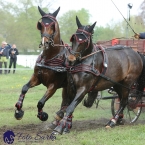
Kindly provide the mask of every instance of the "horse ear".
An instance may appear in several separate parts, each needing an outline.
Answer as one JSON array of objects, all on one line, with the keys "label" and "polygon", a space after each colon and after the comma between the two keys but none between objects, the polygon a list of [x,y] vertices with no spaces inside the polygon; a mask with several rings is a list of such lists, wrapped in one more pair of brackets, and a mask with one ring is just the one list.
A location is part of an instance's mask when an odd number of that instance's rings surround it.
[{"label": "horse ear", "polygon": [[60,7],[52,14],[55,18],[56,17],[60,9]]},{"label": "horse ear", "polygon": [[82,25],[79,20],[77,16],[76,17],[76,21],[78,28],[82,26]]},{"label": "horse ear", "polygon": [[96,24],[96,22],[91,26],[89,27],[89,31],[91,34]]},{"label": "horse ear", "polygon": [[43,11],[42,10],[38,5],[38,9],[42,17],[45,15],[47,14]]}]

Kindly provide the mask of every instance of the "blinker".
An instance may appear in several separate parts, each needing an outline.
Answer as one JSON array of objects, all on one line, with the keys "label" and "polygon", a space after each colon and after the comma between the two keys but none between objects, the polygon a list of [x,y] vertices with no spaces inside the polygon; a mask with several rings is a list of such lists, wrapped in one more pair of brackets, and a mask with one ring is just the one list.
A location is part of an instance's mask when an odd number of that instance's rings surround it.
[{"label": "blinker", "polygon": [[42,26],[40,22],[37,23],[37,28],[38,30],[42,30]]}]

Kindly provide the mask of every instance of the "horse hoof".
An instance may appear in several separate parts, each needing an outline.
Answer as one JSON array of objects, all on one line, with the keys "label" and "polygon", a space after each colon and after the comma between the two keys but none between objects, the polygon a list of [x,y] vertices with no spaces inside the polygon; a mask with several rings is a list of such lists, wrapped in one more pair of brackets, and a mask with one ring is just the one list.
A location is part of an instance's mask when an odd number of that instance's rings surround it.
[{"label": "horse hoof", "polygon": [[108,125],[104,128],[109,129],[110,129],[112,128]]},{"label": "horse hoof", "polygon": [[52,130],[56,128],[56,125],[52,124],[48,125],[48,129],[47,127],[48,130]]},{"label": "horse hoof", "polygon": [[107,129],[110,128],[111,128],[115,127],[116,123],[117,122],[113,119],[111,120],[109,120],[106,125],[105,125]]},{"label": "horse hoof", "polygon": [[41,121],[46,121],[48,118],[48,114],[44,112],[39,112],[37,116]]},{"label": "horse hoof", "polygon": [[57,135],[59,135],[59,133],[54,131],[53,130],[52,134]]},{"label": "horse hoof", "polygon": [[23,110],[15,110],[15,112],[14,116],[17,120],[21,120],[23,118],[24,112]]},{"label": "horse hoof", "polygon": [[87,108],[91,108],[93,104],[93,103],[90,104],[85,98],[82,102],[83,106],[85,106]]},{"label": "horse hoof", "polygon": [[53,131],[54,132],[56,132],[62,135],[63,133],[63,128],[61,126],[57,126]]}]

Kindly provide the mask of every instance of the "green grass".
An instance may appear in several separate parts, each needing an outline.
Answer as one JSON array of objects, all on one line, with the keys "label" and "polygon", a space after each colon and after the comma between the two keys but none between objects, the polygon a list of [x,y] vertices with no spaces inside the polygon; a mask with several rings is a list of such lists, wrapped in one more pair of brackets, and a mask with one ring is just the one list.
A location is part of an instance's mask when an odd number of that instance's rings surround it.
[{"label": "green grass", "polygon": [[[97,109],[96,108],[95,103],[91,108],[87,109],[80,103],[76,108],[74,113],[73,124],[74,127],[69,134],[56,136],[58,138],[54,141],[45,141],[41,142],[23,143],[25,142],[19,143],[15,142],[15,145],[31,144],[36,145],[42,144],[47,145],[55,144],[62,145],[117,145],[145,145],[145,125],[137,124],[139,125],[132,125],[116,126],[115,128],[107,130],[105,128],[105,122],[100,122],[101,119],[105,119],[108,120],[112,117],[110,107],[111,100],[101,100]],[[34,70],[17,70],[16,74],[0,75],[0,101],[1,99],[0,108],[0,128],[17,128],[17,126],[33,124],[39,125],[41,122],[37,117],[37,104],[44,94],[47,88],[42,85],[40,85],[30,89],[27,93],[24,100],[23,109],[25,112],[24,116],[22,120],[18,121],[14,118],[15,104],[17,101],[21,92],[22,86],[27,83],[31,76]],[[52,121],[56,111],[58,111],[60,107],[61,101],[61,89],[58,89],[56,93],[47,101],[43,109],[43,110],[49,114],[48,124]],[[94,124],[90,125],[93,120]],[[141,116],[145,116],[144,112]],[[1,143],[3,143],[1,138],[0,137]],[[106,95],[105,91],[103,95]],[[0,136],[2,137],[2,131]],[[81,131],[81,127],[82,129],[84,131]],[[89,128],[87,127],[92,126]]]}]

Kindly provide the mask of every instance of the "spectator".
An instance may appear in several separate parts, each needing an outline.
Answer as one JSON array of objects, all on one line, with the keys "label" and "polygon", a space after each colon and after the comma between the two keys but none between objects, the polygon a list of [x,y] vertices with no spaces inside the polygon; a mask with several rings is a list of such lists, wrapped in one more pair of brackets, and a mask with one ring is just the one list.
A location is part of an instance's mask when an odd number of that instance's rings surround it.
[{"label": "spectator", "polygon": [[11,49],[9,50],[10,60],[9,69],[8,73],[10,73],[10,69],[13,63],[13,69],[14,67],[13,73],[15,73],[16,66],[17,58],[18,53],[19,55],[18,49],[17,49],[15,44],[13,44]]},{"label": "spectator", "polygon": [[9,53],[10,45],[8,44],[4,41],[3,41],[1,46],[0,49],[0,74],[2,74],[2,66],[4,62],[5,70],[5,74],[7,74],[7,64],[9,56]]}]

